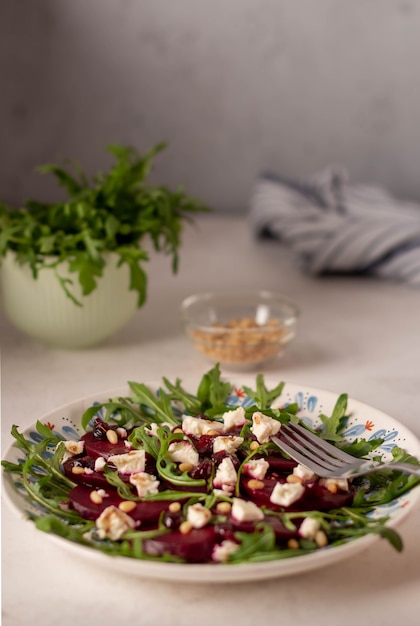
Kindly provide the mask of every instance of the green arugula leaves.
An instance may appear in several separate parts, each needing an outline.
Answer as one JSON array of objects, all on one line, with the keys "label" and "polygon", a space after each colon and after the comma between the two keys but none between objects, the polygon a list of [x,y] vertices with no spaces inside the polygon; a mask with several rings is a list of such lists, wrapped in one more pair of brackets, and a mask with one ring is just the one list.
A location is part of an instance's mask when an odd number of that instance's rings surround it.
[{"label": "green arugula leaves", "polygon": [[0,260],[9,251],[15,252],[18,263],[29,265],[35,279],[41,269],[51,268],[56,272],[57,278],[67,295],[77,305],[82,305],[72,292],[71,280],[58,275],[57,268],[63,262],[67,262],[70,274],[74,273],[82,288],[83,296],[89,295],[96,287],[98,280],[102,275],[107,253],[116,253],[119,266],[127,264],[130,271],[130,289],[137,292],[139,308],[143,305],[147,296],[147,276],[143,265],[150,259],[144,245],[148,238],[154,249],[172,257],[172,271],[177,273],[183,223],[196,213],[210,210],[200,202],[186,195],[181,188],[171,191],[165,187],[148,184],[146,180],[151,170],[154,157],[167,146],[163,143],[156,146],[143,156],[134,148],[111,144],[107,149],[116,160],[107,173],[97,173],[90,181],[78,163],[71,163],[71,171],[50,163],[37,169],[43,174],[52,174],[68,195],[64,202],[46,203],[28,200],[23,208],[16,209],[0,203]]}]

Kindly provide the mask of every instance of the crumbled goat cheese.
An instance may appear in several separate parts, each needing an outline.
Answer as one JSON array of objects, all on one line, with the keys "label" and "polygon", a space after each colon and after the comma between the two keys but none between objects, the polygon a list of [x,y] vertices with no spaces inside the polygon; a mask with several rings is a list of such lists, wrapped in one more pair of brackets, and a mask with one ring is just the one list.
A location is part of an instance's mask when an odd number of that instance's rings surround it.
[{"label": "crumbled goat cheese", "polygon": [[63,463],[73,456],[83,453],[84,449],[84,441],[77,441],[70,440],[61,442],[64,444],[65,450],[62,460]]},{"label": "crumbled goat cheese", "polygon": [[238,521],[242,522],[249,521],[258,521],[264,519],[264,513],[255,503],[238,498],[233,498],[231,513],[232,517]]},{"label": "crumbled goat cheese", "polygon": [[100,456],[95,459],[95,462],[94,469],[96,472],[100,472],[104,470],[106,463],[106,462],[105,458]]},{"label": "crumbled goat cheese", "polygon": [[197,451],[190,442],[184,441],[180,441],[178,442],[173,442],[169,445],[168,452],[168,456],[171,461],[178,463],[190,463],[194,466],[198,465],[199,461],[199,455]]},{"label": "crumbled goat cheese", "polygon": [[188,416],[184,415],[182,423],[182,429],[184,433],[194,436],[199,437],[206,434],[211,431],[223,432],[223,424],[216,421],[206,420],[202,418],[197,418],[192,416]]},{"label": "crumbled goat cheese", "polygon": [[260,412],[254,412],[252,417],[253,425],[250,429],[260,444],[266,443],[270,441],[270,437],[276,434],[280,430],[281,424],[280,422],[270,417],[265,415]]},{"label": "crumbled goat cheese", "polygon": [[101,539],[108,538],[114,541],[119,540],[125,532],[136,527],[136,522],[128,515],[113,505],[106,508],[96,520],[97,534]]},{"label": "crumbled goat cheese", "polygon": [[213,442],[213,452],[216,453],[222,451],[226,451],[228,454],[235,455],[237,450],[244,440],[242,437],[232,436],[216,436]]},{"label": "crumbled goat cheese", "polygon": [[129,483],[136,487],[138,497],[143,497],[149,494],[157,494],[160,482],[154,475],[149,474],[145,472],[130,474]]},{"label": "crumbled goat cheese", "polygon": [[305,518],[299,528],[299,535],[304,538],[309,539],[314,539],[316,534],[320,528],[320,525],[318,521],[311,517],[305,517]]},{"label": "crumbled goat cheese", "polygon": [[317,475],[311,470],[305,466],[300,464],[297,465],[297,466],[293,468],[293,475],[297,476],[299,478],[303,481],[310,481],[316,479]]},{"label": "crumbled goat cheese", "polygon": [[288,507],[299,499],[303,494],[305,490],[304,486],[300,483],[281,483],[277,482],[270,496],[270,502],[282,506]]},{"label": "crumbled goat cheese", "polygon": [[224,432],[227,432],[238,426],[241,426],[247,421],[245,417],[245,409],[241,406],[233,410],[228,411],[223,413],[222,417],[223,423],[223,428]]},{"label": "crumbled goat cheese", "polygon": [[149,426],[145,428],[145,429],[149,435],[153,436],[157,436],[157,429],[163,426],[167,426],[172,432],[173,427],[174,427],[172,423],[166,422],[159,423],[159,424],[152,422]]},{"label": "crumbled goat cheese", "polygon": [[265,459],[262,458],[258,459],[252,459],[247,462],[243,465],[243,469],[244,473],[256,479],[260,480],[264,478],[269,467],[269,463]]},{"label": "crumbled goat cheese", "polygon": [[116,466],[119,473],[125,474],[129,474],[134,473],[143,472],[145,468],[145,450],[131,450],[130,452],[122,454],[117,455],[113,455],[108,458],[108,462],[112,463]]},{"label": "crumbled goat cheese", "polygon": [[229,540],[225,540],[220,544],[216,544],[213,549],[212,554],[212,561],[219,562],[223,563],[228,561],[231,554],[232,554],[237,550],[239,546],[236,542]]},{"label": "crumbled goat cheese", "polygon": [[225,457],[222,461],[218,467],[215,476],[213,480],[213,486],[217,488],[221,488],[223,492],[228,493],[232,493],[235,487],[236,482],[237,478],[237,473],[232,461],[229,457]]},{"label": "crumbled goat cheese", "polygon": [[191,524],[193,528],[198,529],[203,527],[211,520],[212,514],[210,510],[199,503],[187,507],[187,521]]}]

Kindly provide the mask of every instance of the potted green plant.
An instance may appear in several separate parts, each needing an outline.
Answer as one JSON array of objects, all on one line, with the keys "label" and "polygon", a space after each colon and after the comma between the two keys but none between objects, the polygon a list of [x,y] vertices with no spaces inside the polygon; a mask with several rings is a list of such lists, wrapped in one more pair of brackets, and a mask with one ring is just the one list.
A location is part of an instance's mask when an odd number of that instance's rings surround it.
[{"label": "potted green plant", "polygon": [[177,273],[183,225],[195,213],[208,210],[202,203],[187,195],[182,188],[172,191],[165,186],[153,185],[147,182],[154,157],[166,147],[160,143],[143,156],[135,148],[115,145],[106,148],[114,156],[114,162],[107,173],[96,173],[90,181],[78,163],[72,163],[70,169],[51,164],[40,166],[39,172],[53,174],[66,193],[66,200],[53,203],[27,201],[21,209],[0,204],[0,280],[3,309],[13,324],[26,334],[52,346],[68,348],[81,348],[98,344],[123,327],[147,299],[147,275],[145,267],[149,259],[148,246],[171,257],[173,274]]}]

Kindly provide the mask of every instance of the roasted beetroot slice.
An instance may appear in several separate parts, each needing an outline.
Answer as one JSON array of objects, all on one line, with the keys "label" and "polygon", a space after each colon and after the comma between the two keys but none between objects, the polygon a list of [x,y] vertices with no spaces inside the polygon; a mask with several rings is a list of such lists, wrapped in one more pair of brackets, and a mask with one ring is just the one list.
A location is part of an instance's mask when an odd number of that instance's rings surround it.
[{"label": "roasted beetroot slice", "polygon": [[241,481],[241,490],[245,497],[251,500],[260,506],[264,505],[269,508],[279,511],[283,510],[292,511],[302,511],[315,510],[326,511],[344,506],[348,506],[353,502],[354,492],[351,488],[348,492],[340,491],[336,493],[332,493],[324,486],[312,482],[305,485],[305,492],[301,498],[287,507],[276,505],[270,502],[270,497],[272,490],[275,486],[276,480],[266,478],[262,481],[264,484],[264,489],[253,489],[249,487],[250,477],[243,477]]},{"label": "roasted beetroot slice", "polygon": [[89,486],[107,489],[109,485],[103,472],[83,473],[84,474],[73,473],[72,468],[75,466],[79,466],[90,468],[91,464],[87,460],[85,463],[85,458],[80,459],[70,459],[63,464],[64,474],[77,484],[83,484]]},{"label": "roasted beetroot slice", "polygon": [[287,541],[292,538],[298,538],[299,536],[297,529],[295,530],[291,530],[285,526],[283,522],[278,517],[271,515],[266,515],[264,521],[271,526],[275,534],[277,540],[282,541]]},{"label": "roasted beetroot slice", "polygon": [[91,520],[97,519],[104,509],[112,505],[117,506],[122,500],[116,491],[112,487],[106,489],[108,496],[103,498],[103,502],[99,504],[93,503],[90,497],[93,488],[83,485],[78,485],[70,491],[69,498],[71,507],[79,513],[84,519]]},{"label": "roasted beetroot slice", "polygon": [[122,454],[129,452],[129,450],[124,443],[124,439],[118,439],[118,442],[114,445],[107,440],[95,439],[93,432],[93,430],[83,435],[82,439],[85,443],[85,452],[86,454],[95,458],[102,456],[106,459],[111,455]]},{"label": "roasted beetroot slice", "polygon": [[179,531],[173,531],[151,539],[145,539],[143,542],[143,550],[147,555],[159,557],[168,554],[181,558],[190,563],[202,563],[211,561],[211,557],[214,546],[216,542],[216,534],[213,526],[208,526],[201,529],[193,529],[188,534],[183,534]]},{"label": "roasted beetroot slice", "polygon": [[270,501],[270,497],[273,489],[277,481],[276,479],[265,478],[260,482],[264,482],[264,489],[254,489],[249,486],[249,482],[253,480],[250,476],[241,476],[241,490],[243,493],[245,498],[251,500],[260,506],[262,505],[269,506],[273,506]]},{"label": "roasted beetroot slice", "polygon": [[317,483],[311,483],[307,485],[307,487],[301,503],[306,507],[298,510],[314,510],[327,511],[333,509],[351,505],[354,497],[354,488],[350,488],[349,491],[339,491],[336,493],[332,493],[324,486],[320,485]]},{"label": "roasted beetroot slice", "polygon": [[297,462],[291,459],[287,459],[280,453],[273,453],[263,457],[269,464],[272,471],[279,472],[284,472],[289,473],[298,465]]},{"label": "roasted beetroot slice", "polygon": [[[235,540],[235,532],[253,533],[255,530],[256,522],[240,522],[231,517],[230,519],[225,522],[220,523],[216,525],[216,532],[220,540],[226,539]],[[271,515],[266,515],[263,521],[271,526],[275,534],[277,540],[282,541],[286,541],[292,538],[296,538],[299,536],[297,530],[289,530],[278,517]]]},{"label": "roasted beetroot slice", "polygon": [[[83,485],[79,485],[70,491],[69,497],[72,508],[78,512],[84,519],[95,520],[102,512],[106,508],[111,505],[118,506],[123,500],[113,488],[107,488],[106,491],[109,495],[103,498],[102,503],[98,504],[93,503],[90,497],[92,489]],[[141,522],[141,529],[148,529],[156,527],[160,516],[162,512],[168,509],[170,502],[166,501],[142,501],[136,503],[136,507],[128,514],[135,520]]]}]

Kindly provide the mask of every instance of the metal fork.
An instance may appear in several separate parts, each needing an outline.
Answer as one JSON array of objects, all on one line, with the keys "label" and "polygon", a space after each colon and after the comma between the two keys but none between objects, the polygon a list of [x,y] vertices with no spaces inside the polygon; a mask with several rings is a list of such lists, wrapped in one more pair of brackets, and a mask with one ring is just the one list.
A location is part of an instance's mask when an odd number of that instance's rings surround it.
[{"label": "metal fork", "polygon": [[289,421],[289,425],[282,425],[278,436],[271,437],[272,441],[283,451],[298,463],[307,467],[320,477],[337,478],[353,478],[383,469],[397,470],[420,476],[420,466],[399,462],[376,462],[371,460],[357,458],[348,454],[317,436],[298,424]]}]

